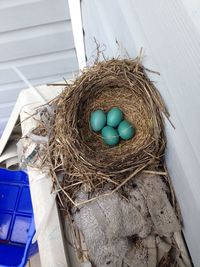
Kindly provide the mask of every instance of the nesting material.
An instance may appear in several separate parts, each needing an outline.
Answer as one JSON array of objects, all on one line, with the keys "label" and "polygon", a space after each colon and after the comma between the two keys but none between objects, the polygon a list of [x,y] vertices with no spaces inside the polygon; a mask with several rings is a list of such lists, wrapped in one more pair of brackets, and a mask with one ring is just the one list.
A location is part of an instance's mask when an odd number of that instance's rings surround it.
[{"label": "nesting material", "polygon": [[[126,187],[127,199],[123,199],[119,193],[114,193],[110,196],[101,197],[90,203],[84,205],[74,212],[74,218],[77,225],[84,235],[87,247],[92,261],[96,267],[111,266],[111,267],[124,266],[122,263],[124,262],[126,266],[145,266],[156,267],[162,259],[164,255],[168,253],[173,247],[169,244],[160,238],[168,238],[171,240],[173,233],[181,230],[180,226],[175,214],[174,210],[167,197],[165,184],[162,180],[160,176],[150,175],[140,175],[134,179],[134,184]],[[81,191],[77,194],[77,202],[83,201],[88,198],[87,194]],[[169,254],[169,263],[176,261],[176,256]],[[174,249],[175,255],[177,251]]]},{"label": "nesting material", "polygon": [[[162,114],[168,115],[160,96],[158,92],[148,78],[143,67],[140,63],[140,58],[134,60],[128,59],[114,59],[97,63],[93,66],[83,71],[82,75],[75,80],[73,84],[67,84],[61,95],[57,99],[50,103],[55,109],[54,119],[49,132],[44,122],[37,131],[44,135],[48,134],[49,140],[46,147],[46,153],[45,165],[50,169],[55,186],[59,190],[64,206],[75,205],[75,196],[79,189],[84,186],[86,192],[90,193],[90,199],[108,183],[110,184],[112,192],[117,191],[137,174],[143,170],[158,170],[163,156],[166,141],[165,139]],[[103,143],[99,135],[90,130],[89,123],[90,113],[98,108],[106,111],[115,106],[119,107],[125,115],[125,119],[131,122],[136,128],[136,135],[130,140],[121,142],[118,146],[110,148]],[[58,173],[62,173],[63,179],[59,181],[56,176]]]},{"label": "nesting material", "polygon": [[[147,76],[145,68],[140,64],[140,57],[134,60],[128,59],[114,59],[96,63],[91,67],[87,68],[74,82],[66,85],[62,93],[55,99],[39,110],[38,128],[33,131],[25,140],[26,148],[34,142],[34,147],[24,161],[28,160],[28,164],[50,172],[54,187],[58,195],[59,202],[62,206],[75,221],[76,225],[72,224],[72,229],[78,228],[83,233],[90,257],[96,267],[110,266],[143,267],[162,267],[177,266],[181,259],[173,237],[174,232],[181,232],[177,207],[178,207],[171,184],[164,165],[164,156],[166,141],[164,130],[163,115],[168,117],[169,115],[158,92]],[[136,133],[131,140],[121,140],[119,145],[112,147],[105,145],[100,135],[90,129],[90,116],[93,111],[100,109],[106,111],[113,107],[119,107],[125,115],[124,119],[130,122],[136,128]],[[77,255],[84,254],[79,243],[77,247]],[[81,237],[78,233],[77,241],[75,236],[76,244]]]}]

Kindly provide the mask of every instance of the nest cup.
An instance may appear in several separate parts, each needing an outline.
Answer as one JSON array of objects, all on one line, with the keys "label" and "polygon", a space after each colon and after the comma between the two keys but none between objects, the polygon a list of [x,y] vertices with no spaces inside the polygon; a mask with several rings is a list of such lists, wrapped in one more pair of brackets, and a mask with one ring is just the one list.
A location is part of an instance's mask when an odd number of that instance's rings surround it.
[{"label": "nest cup", "polygon": [[[128,59],[114,59],[96,63],[91,67],[84,70],[81,76],[76,79],[73,84],[67,84],[61,95],[55,101],[56,106],[54,123],[48,147],[50,165],[55,177],[58,172],[62,172],[63,177],[62,181],[56,180],[62,193],[64,199],[74,204],[76,193],[81,187],[90,193],[89,199],[99,193],[100,195],[106,183],[115,191],[122,187],[137,174],[143,170],[154,170],[158,169],[161,162],[165,146],[165,138],[162,113],[168,114],[160,96],[153,84],[146,75],[145,69],[140,63],[140,58],[134,60]],[[93,132],[90,128],[89,121],[91,112],[100,109],[107,111],[113,107],[119,107],[123,112],[125,118],[133,124],[136,130],[136,134],[131,140],[125,141],[121,141],[119,145],[110,148],[104,144],[100,135]]]}]

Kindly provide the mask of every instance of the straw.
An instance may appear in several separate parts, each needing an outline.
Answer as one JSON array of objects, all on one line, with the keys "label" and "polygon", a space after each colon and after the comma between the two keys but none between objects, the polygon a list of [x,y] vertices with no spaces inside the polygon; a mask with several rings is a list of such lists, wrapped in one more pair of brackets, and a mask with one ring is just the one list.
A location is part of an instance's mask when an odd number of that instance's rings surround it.
[{"label": "straw", "polygon": [[[113,59],[100,62],[96,61],[92,67],[85,68],[80,76],[73,83],[67,84],[60,96],[50,103],[55,109],[55,115],[52,121],[50,138],[46,148],[44,164],[50,168],[50,172],[54,183],[59,190],[60,199],[62,199],[62,203],[67,209],[74,205],[79,207],[80,203],[75,203],[76,194],[80,189],[84,189],[88,194],[88,200],[95,198],[104,194],[103,189],[107,183],[114,193],[116,190],[123,191],[123,186],[133,180],[136,175],[143,171],[156,172],[163,172],[162,166],[166,141],[164,130],[163,117],[163,113],[167,118],[169,116],[161,97],[155,87],[146,74],[145,69],[141,64],[139,56],[135,60],[129,59]],[[136,128],[136,134],[131,140],[125,141],[121,141],[119,145],[111,148],[105,145],[100,135],[91,131],[89,124],[90,113],[98,108],[106,111],[116,106],[120,108],[125,115],[125,119],[131,122]],[[45,124],[41,121],[37,131],[44,134],[50,131]],[[62,182],[55,178],[58,173],[62,173],[63,177]]]}]

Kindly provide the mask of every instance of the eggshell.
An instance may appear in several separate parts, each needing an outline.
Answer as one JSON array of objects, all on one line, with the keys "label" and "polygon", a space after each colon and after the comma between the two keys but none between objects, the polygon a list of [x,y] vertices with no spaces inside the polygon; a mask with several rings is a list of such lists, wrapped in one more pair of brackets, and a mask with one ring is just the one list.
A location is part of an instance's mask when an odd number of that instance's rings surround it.
[{"label": "eggshell", "polygon": [[133,138],[133,137],[135,134],[135,129],[132,124],[128,121],[127,120],[123,120],[119,125],[118,128],[118,132],[120,137],[124,140],[128,140],[132,138]]},{"label": "eggshell", "polygon": [[123,118],[123,114],[122,112],[119,108],[115,107],[116,108],[112,108],[107,114],[107,125],[113,127],[117,127],[122,120]]},{"label": "eggshell", "polygon": [[97,110],[93,112],[92,112],[90,116],[90,126],[93,131],[98,132],[102,130],[106,123],[106,115],[104,111],[102,110]]},{"label": "eggshell", "polygon": [[116,131],[113,127],[107,126],[103,128],[101,133],[102,135],[102,136],[104,143],[110,146],[114,146],[118,144],[119,142],[119,136],[117,130]]}]

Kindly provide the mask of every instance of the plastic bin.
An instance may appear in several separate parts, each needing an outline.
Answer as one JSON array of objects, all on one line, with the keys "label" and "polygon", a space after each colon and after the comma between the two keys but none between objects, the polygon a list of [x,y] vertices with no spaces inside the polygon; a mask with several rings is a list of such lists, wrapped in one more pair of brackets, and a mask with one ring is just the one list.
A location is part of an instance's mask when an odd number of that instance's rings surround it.
[{"label": "plastic bin", "polygon": [[4,169],[0,169],[0,267],[12,266],[12,267],[16,266],[20,267],[25,266],[27,261],[30,256],[34,254],[38,251],[37,244],[32,244],[32,239],[35,233],[35,229],[32,205],[30,193],[28,177],[26,173],[22,171],[12,171]]}]

